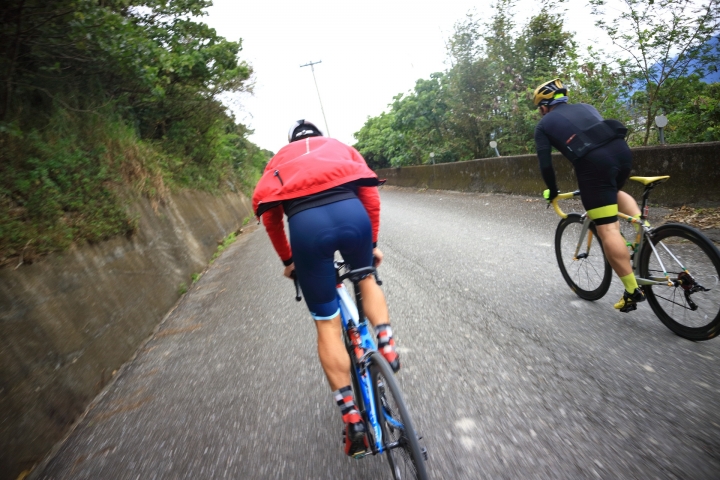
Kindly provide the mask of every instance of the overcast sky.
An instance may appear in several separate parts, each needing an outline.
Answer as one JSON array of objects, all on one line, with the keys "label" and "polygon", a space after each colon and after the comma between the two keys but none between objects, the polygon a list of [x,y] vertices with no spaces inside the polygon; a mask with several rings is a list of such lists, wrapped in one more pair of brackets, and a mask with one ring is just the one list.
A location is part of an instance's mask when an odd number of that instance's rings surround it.
[{"label": "overcast sky", "polygon": [[[242,2],[235,0],[214,0],[214,5],[201,20],[217,30],[218,34],[234,42],[242,37],[243,49],[239,57],[252,65],[255,73],[254,95],[237,95],[226,101],[239,121],[256,130],[250,139],[259,146],[275,152],[287,143],[287,130],[293,121],[304,118],[312,121],[327,134],[349,144],[355,143],[354,135],[368,119],[385,111],[395,95],[413,90],[416,79],[429,78],[431,73],[446,70],[446,43],[453,30],[453,25],[471,11],[490,18],[490,1],[448,0],[437,1],[417,0],[370,0],[349,2],[340,0],[315,0],[311,1],[261,0]],[[577,39],[584,44],[592,42],[602,47],[609,43],[604,34],[594,27],[594,18],[585,2],[574,1],[566,13],[566,29],[577,32]],[[519,0],[516,21],[520,27],[539,9],[539,3],[531,0]],[[327,123],[326,127],[311,69],[300,65],[322,61],[313,67]]]}]

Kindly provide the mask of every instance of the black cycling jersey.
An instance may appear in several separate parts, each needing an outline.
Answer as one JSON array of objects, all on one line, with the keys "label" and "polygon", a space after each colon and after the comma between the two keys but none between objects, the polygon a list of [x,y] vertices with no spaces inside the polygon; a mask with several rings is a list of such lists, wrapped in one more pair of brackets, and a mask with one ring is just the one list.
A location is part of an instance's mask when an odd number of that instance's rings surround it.
[{"label": "black cycling jersey", "polygon": [[556,181],[551,159],[551,147],[555,147],[559,151],[567,158],[572,158],[572,154],[568,151],[567,140],[573,136],[578,134],[603,121],[602,117],[596,109],[590,105],[581,103],[575,104],[560,103],[555,106],[552,111],[546,114],[537,125],[535,129],[535,136],[536,150],[539,158],[541,174],[547,186],[552,190],[557,191]]},{"label": "black cycling jersey", "polygon": [[[623,137],[626,130],[619,122],[611,120],[605,121],[596,109],[588,104],[559,104],[544,116],[535,128],[535,142],[543,180],[551,191],[557,191],[556,180],[551,158],[551,148],[554,147],[573,163],[581,193],[581,199],[588,214],[598,225],[610,223],[617,221],[617,192],[623,187],[632,167],[632,154]],[[576,146],[581,137],[580,147],[586,149],[580,155],[569,147]]]},{"label": "black cycling jersey", "polygon": [[357,182],[351,182],[311,195],[282,201],[283,208],[285,213],[289,218],[302,211],[324,205],[340,201],[354,198],[358,198],[358,186]]}]

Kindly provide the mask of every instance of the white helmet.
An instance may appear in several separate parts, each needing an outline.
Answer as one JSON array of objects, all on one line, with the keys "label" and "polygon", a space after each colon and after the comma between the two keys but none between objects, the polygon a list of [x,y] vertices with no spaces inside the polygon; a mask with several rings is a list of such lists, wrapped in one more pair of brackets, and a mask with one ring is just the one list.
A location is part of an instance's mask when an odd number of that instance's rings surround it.
[{"label": "white helmet", "polygon": [[312,123],[303,119],[293,122],[288,132],[288,142],[291,143],[294,141],[314,136],[323,136],[323,133]]}]

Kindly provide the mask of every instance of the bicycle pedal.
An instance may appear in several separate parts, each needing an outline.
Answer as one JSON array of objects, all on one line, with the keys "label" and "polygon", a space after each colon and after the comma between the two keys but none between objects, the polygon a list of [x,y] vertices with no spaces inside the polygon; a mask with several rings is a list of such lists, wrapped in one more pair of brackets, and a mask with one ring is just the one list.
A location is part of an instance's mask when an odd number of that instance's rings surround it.
[{"label": "bicycle pedal", "polygon": [[627,313],[628,313],[637,309],[637,305],[634,303],[630,303],[621,308],[620,307],[620,312]]},{"label": "bicycle pedal", "polygon": [[359,460],[370,454],[367,450],[363,450],[365,451],[357,452],[351,455],[351,459],[352,458],[356,460]]}]

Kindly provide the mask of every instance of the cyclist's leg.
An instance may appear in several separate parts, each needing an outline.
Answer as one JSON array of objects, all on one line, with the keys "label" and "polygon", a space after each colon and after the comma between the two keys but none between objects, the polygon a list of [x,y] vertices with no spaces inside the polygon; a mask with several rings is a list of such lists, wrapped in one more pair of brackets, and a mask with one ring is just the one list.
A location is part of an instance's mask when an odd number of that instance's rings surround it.
[{"label": "cyclist's leg", "polygon": [[[639,220],[641,216],[641,211],[635,199],[630,195],[622,190],[625,182],[629,176],[630,170],[632,165],[631,161],[625,163],[623,168],[620,171],[617,181],[618,186],[617,201],[619,212],[626,214]],[[640,224],[633,224],[636,232],[640,229]],[[649,225],[646,220],[646,225]]]},{"label": "cyclist's leg", "polygon": [[619,170],[618,163],[612,154],[613,151],[605,146],[591,152],[583,158],[576,161],[574,165],[581,193],[582,202],[589,218],[593,220],[603,244],[604,253],[614,271],[621,277],[631,272],[629,253],[621,236],[617,219],[619,195],[617,181]]},{"label": "cyclist's leg", "polygon": [[623,140],[617,140],[592,152],[575,164],[581,191],[583,204],[589,216],[594,222],[602,242],[606,258],[623,283],[627,293],[615,307],[624,311],[626,304],[633,303],[625,297],[639,301],[644,299],[638,287],[630,262],[630,255],[624,239],[621,234],[617,217],[619,197],[625,207],[633,211],[623,191],[621,196],[618,191],[624,184],[629,174],[632,162],[631,152]]},{"label": "cyclist's leg", "polygon": [[336,316],[330,320],[316,320],[318,357],[328,380],[330,387],[333,391],[350,384],[350,359],[347,353],[342,337],[342,328],[340,316]]},{"label": "cyclist's leg", "polygon": [[[366,211],[359,200],[354,199],[343,202],[343,210],[338,212],[345,220],[351,224],[351,228],[345,228],[339,250],[344,260],[354,269],[368,267],[373,265],[372,231],[370,221]],[[363,300],[363,309],[370,322],[374,327],[380,325],[389,323],[389,316],[384,294],[376,282],[374,276],[370,275],[359,282],[359,285]]]},{"label": "cyclist's leg", "polygon": [[337,248],[338,239],[332,217],[327,213],[328,204],[299,212],[289,219],[290,240],[296,272],[304,298],[316,325],[319,359],[331,387],[333,391],[350,384],[350,361],[342,339],[342,329],[335,287],[334,252]]},{"label": "cyclist's leg", "polygon": [[629,176],[632,164],[631,152],[623,140],[613,142],[607,146],[607,151],[601,147],[598,157],[592,157],[595,165],[608,174],[601,176],[594,192],[595,198],[589,200],[600,206],[588,210],[588,214],[595,222],[598,234],[603,241],[606,251],[606,256],[610,264],[621,279],[628,279],[632,290],[628,289],[628,283],[623,280],[627,290],[632,291],[637,287],[632,270],[629,253],[625,241],[620,232],[620,228],[617,218],[617,212],[620,211],[631,216],[640,213],[635,200],[628,194],[621,190]]},{"label": "cyclist's leg", "polygon": [[340,317],[335,285],[334,252],[339,248],[341,233],[333,214],[332,203],[300,212],[289,219],[291,244],[296,273],[307,305],[315,322],[317,332],[318,356],[329,383],[343,420],[343,434],[344,452],[349,455],[358,455],[365,452],[367,445],[364,423],[355,405],[352,392],[350,374],[351,363],[342,338],[342,325]]},{"label": "cyclist's leg", "polygon": [[389,323],[389,315],[385,297],[383,292],[377,284],[373,276],[368,276],[359,283],[359,285],[363,299],[363,305],[364,311],[370,322],[374,327]]},{"label": "cyclist's leg", "polygon": [[625,240],[620,233],[619,224],[616,218],[612,223],[604,224],[596,224],[597,232],[602,241],[606,257],[611,266],[618,276],[621,278],[633,273],[630,262],[630,255]]},{"label": "cyclist's leg", "polygon": [[630,195],[622,190],[618,190],[617,195],[617,201],[619,212],[623,213],[632,217],[640,218],[639,217],[641,213],[640,209],[635,199]]},{"label": "cyclist's leg", "polygon": [[[353,269],[373,266],[372,227],[366,211],[361,202],[353,199],[346,202],[343,209],[340,213],[346,220],[352,223],[352,228],[346,229],[340,249],[343,259],[349,263]],[[363,312],[373,326],[378,337],[378,348],[396,373],[400,367],[399,357],[396,351],[392,330],[389,323],[389,316],[386,301],[384,294],[376,282],[374,276],[370,275],[359,282],[359,286],[363,300]]]}]

